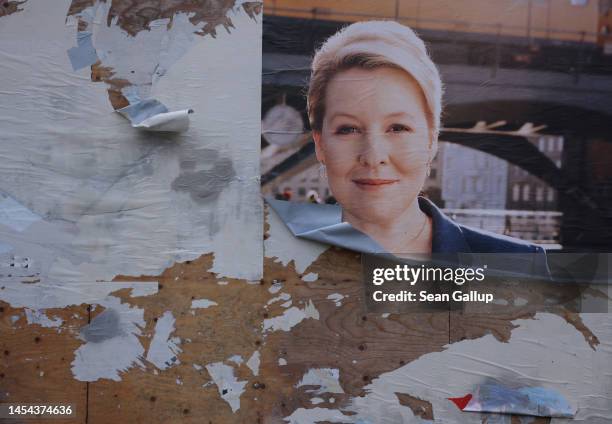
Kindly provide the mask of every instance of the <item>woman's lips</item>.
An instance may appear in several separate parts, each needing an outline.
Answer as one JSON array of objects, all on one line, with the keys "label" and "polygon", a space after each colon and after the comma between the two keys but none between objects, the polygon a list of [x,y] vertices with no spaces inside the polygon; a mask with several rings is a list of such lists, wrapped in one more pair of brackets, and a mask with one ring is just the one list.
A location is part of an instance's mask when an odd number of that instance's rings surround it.
[{"label": "woman's lips", "polygon": [[388,179],[361,178],[351,180],[359,187],[363,189],[369,190],[373,190],[390,186],[399,181],[398,179]]}]

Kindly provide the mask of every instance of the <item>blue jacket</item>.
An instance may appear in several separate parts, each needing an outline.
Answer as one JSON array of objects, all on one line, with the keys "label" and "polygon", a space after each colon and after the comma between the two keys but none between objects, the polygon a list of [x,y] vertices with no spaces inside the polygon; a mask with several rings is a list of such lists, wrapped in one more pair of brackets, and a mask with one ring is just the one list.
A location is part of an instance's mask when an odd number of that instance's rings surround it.
[{"label": "blue jacket", "polygon": [[545,250],[541,247],[522,240],[478,229],[468,227],[454,222],[435,206],[432,202],[425,198],[419,196],[418,200],[420,209],[432,218],[432,253],[444,254],[449,253],[500,253],[513,255],[495,255],[496,262],[503,265],[503,269],[522,271],[529,274],[544,276],[549,276],[550,272],[547,264]]},{"label": "blue jacket", "polygon": [[[506,270],[515,271],[528,275],[550,275],[548,268],[544,249],[533,244],[517,239],[481,230],[470,228],[454,222],[440,211],[432,202],[420,196],[418,200],[420,209],[431,217],[433,230],[432,241],[432,254],[484,253],[488,254],[493,253],[499,254],[485,258],[494,262],[496,267]],[[296,237],[342,247],[364,253],[381,254],[385,250],[370,237],[354,228],[347,222],[342,222],[342,211],[339,205],[300,203],[284,201],[267,198],[266,200]],[[470,255],[464,255],[461,259],[468,260]]]}]

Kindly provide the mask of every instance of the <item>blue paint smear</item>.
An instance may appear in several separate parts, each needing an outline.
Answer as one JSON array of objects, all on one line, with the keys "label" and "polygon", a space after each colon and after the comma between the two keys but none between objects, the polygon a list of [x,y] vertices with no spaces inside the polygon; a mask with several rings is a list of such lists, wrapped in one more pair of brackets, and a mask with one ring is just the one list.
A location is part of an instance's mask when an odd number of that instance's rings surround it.
[{"label": "blue paint smear", "polygon": [[497,384],[486,384],[478,387],[474,397],[463,411],[480,412],[488,412],[537,416],[542,417],[574,417],[575,411],[563,396],[554,390],[541,387],[530,387],[512,388]]},{"label": "blue paint smear", "polygon": [[92,33],[88,31],[82,31],[77,33],[77,47],[70,48],[67,52],[74,71],[90,66],[98,61],[98,57],[92,41]]}]

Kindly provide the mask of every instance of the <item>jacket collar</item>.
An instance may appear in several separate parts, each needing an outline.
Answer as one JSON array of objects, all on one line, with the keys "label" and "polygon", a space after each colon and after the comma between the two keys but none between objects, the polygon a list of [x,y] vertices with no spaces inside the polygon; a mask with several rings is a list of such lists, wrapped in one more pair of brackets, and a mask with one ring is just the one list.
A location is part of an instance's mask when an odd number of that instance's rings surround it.
[{"label": "jacket collar", "polygon": [[432,253],[470,253],[471,251],[461,227],[444,214],[429,200],[423,197],[418,197],[419,208],[432,219]]},{"label": "jacket collar", "polygon": [[[360,232],[349,224],[341,220],[342,211],[339,205],[331,205],[289,202],[266,198],[266,200],[279,216],[294,236],[350,249],[366,253],[379,253],[385,251],[376,242],[365,234]],[[432,219],[432,253],[470,253],[471,251],[461,227],[445,215],[430,201],[423,197],[418,197],[419,208]]]}]

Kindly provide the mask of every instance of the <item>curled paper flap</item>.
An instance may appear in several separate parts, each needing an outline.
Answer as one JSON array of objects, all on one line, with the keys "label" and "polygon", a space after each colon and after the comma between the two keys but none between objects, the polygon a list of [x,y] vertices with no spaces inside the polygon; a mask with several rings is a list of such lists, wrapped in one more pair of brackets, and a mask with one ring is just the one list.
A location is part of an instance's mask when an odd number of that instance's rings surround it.
[{"label": "curled paper flap", "polygon": [[135,128],[139,128],[151,131],[164,131],[181,132],[186,131],[189,127],[189,114],[194,112],[190,109],[186,110],[183,110],[158,114],[151,117],[134,126]]},{"label": "curled paper flap", "polygon": [[342,212],[340,206],[336,205],[305,203],[299,203],[267,198],[265,200],[279,216],[294,236],[331,245],[342,247],[351,250],[364,253],[379,254],[385,251],[381,246],[368,236],[353,227],[347,222],[342,222]]},{"label": "curled paper flap", "polygon": [[462,398],[448,398],[462,410],[470,412],[485,412],[507,414],[529,415],[543,417],[554,417],[569,418],[574,417],[576,411],[561,394],[554,390],[541,387],[525,387],[513,388],[495,383],[477,386],[473,395],[469,394]]},{"label": "curled paper flap", "polygon": [[153,99],[146,99],[148,100],[138,101],[116,111],[130,121],[133,127],[149,131],[164,131],[179,132],[186,131],[189,127],[189,114],[193,113],[193,110],[189,109],[171,112],[168,111],[167,107],[157,100]]}]

